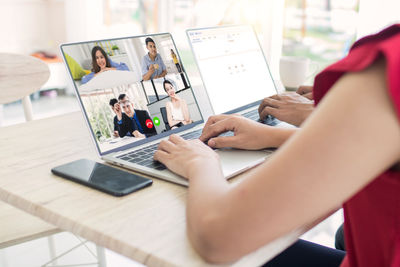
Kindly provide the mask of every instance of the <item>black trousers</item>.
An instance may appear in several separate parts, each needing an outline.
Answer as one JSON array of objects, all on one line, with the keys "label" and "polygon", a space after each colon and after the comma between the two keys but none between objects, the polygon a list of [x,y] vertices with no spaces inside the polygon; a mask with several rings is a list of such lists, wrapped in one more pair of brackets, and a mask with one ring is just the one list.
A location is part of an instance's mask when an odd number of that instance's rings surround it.
[{"label": "black trousers", "polygon": [[345,251],[334,249],[316,244],[311,242],[299,239],[298,241],[267,263],[264,264],[263,267],[274,267],[278,266],[283,267],[326,267],[339,267],[345,255]]},{"label": "black trousers", "polygon": [[338,249],[345,251],[345,244],[344,229],[344,225],[342,224],[338,229],[335,235],[335,248]]}]

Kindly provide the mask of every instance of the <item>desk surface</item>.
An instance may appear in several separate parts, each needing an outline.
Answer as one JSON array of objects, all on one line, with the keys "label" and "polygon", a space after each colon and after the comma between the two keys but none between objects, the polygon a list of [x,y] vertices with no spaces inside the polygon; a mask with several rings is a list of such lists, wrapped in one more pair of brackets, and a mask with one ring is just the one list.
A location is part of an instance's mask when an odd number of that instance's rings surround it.
[{"label": "desk surface", "polygon": [[[155,179],[151,187],[124,197],[114,197],[58,177],[51,174],[50,169],[55,166],[81,158],[99,160],[80,112],[30,122],[0,129],[0,199],[61,228],[81,236],[95,243],[149,266],[203,266],[207,265],[192,248],[186,236],[186,220],[185,216],[186,196],[187,188]],[[271,258],[294,241],[300,232],[296,232],[279,239],[236,262],[233,266],[257,266]]]}]

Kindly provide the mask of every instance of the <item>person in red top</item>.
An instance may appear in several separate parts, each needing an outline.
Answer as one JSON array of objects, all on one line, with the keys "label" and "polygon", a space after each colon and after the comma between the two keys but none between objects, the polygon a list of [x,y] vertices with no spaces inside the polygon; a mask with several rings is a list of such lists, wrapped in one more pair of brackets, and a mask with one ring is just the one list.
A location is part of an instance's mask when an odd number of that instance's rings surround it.
[{"label": "person in red top", "polygon": [[[187,141],[176,135],[171,135],[168,139],[161,142],[154,158],[189,181],[187,208],[187,230],[190,241],[199,254],[209,262],[222,263],[233,261],[271,241],[299,227],[311,226],[343,205],[345,216],[346,255],[341,267],[354,266],[400,266],[400,38],[400,25],[394,25],[377,34],[363,38],[354,44],[347,57],[327,68],[315,78],[313,94],[317,107],[302,125],[302,130],[269,127],[236,115],[219,115],[211,117],[207,122],[199,140]],[[223,177],[218,157],[210,147],[231,147],[245,149],[260,149],[268,147],[280,147],[270,159],[247,173],[238,185],[230,185]],[[311,266],[314,259],[320,258],[318,252],[308,254]],[[219,137],[219,133],[233,131],[235,136]],[[331,263],[327,254],[327,265]]]}]

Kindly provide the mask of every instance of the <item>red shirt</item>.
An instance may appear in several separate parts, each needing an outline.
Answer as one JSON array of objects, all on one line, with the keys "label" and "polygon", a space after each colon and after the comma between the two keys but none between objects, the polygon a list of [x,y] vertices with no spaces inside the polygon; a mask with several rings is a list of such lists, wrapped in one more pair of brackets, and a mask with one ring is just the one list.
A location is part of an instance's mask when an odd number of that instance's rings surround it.
[{"label": "red shirt", "polygon": [[[400,171],[387,170],[343,204],[345,218],[344,229],[347,254],[341,266],[361,267],[378,267],[383,266],[396,267],[400,266]],[[395,109],[400,123],[400,24],[396,24],[376,34],[361,39],[353,45],[348,56],[336,63],[328,67],[315,78],[314,87],[314,97],[317,104],[325,94],[342,75],[347,72],[354,72],[362,70],[374,63],[379,57],[384,57],[386,61],[386,68],[388,93]]]}]

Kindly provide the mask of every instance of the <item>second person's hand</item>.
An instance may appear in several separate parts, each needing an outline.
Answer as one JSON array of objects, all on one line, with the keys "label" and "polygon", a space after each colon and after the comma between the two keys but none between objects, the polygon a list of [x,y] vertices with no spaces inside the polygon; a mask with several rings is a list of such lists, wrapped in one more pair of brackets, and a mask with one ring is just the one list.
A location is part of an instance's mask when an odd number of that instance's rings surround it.
[{"label": "second person's hand", "polygon": [[279,95],[275,95],[270,97],[264,98],[259,107],[259,111],[260,119],[263,120],[267,115],[271,115],[282,121],[286,122],[299,127],[308,116],[310,115],[314,108],[314,102],[303,96],[297,93],[291,92],[289,93],[283,93]]},{"label": "second person's hand", "polygon": [[[215,116],[211,116],[204,127],[200,140],[207,143],[211,148],[219,148],[228,147],[251,150],[257,150],[272,147],[276,147],[280,145],[279,134],[280,129],[275,127],[271,127],[251,120],[238,115],[217,115]],[[232,131],[235,136],[217,136],[227,131]]]},{"label": "second person's hand", "polygon": [[302,85],[304,86],[299,86],[299,87],[296,92],[298,94],[303,96],[304,97],[308,98],[309,100],[313,100],[313,86],[306,86]]}]

